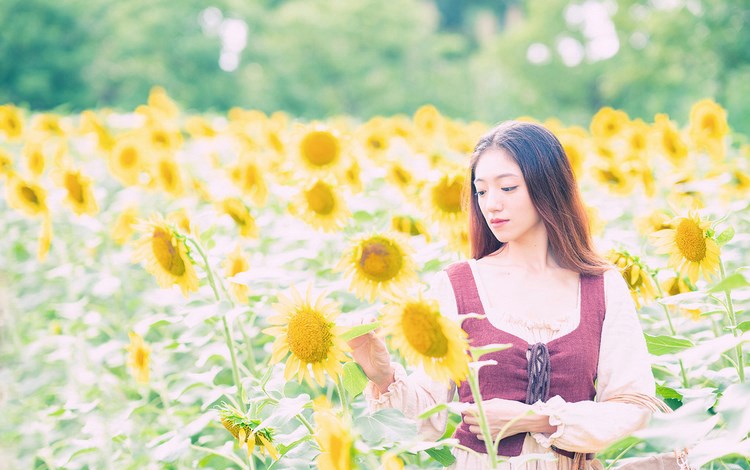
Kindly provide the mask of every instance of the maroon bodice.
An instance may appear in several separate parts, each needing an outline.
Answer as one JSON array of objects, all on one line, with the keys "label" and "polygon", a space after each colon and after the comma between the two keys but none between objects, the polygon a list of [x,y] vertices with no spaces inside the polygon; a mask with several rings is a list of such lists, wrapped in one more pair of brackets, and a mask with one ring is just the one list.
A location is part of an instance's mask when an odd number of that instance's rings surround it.
[{"label": "maroon bodice", "polygon": [[[496,343],[512,343],[511,348],[482,356],[481,360],[494,359],[498,364],[483,366],[479,371],[479,385],[483,400],[498,398],[530,403],[558,395],[568,403],[594,399],[601,333],[605,312],[603,276],[581,276],[580,293],[580,320],[578,326],[571,332],[546,343],[530,344],[518,337],[494,327],[486,317],[481,319],[470,318],[463,321],[462,328],[467,332],[470,346],[479,346]],[[446,270],[455,294],[459,317],[469,313],[485,314],[470,265],[466,261],[452,265]],[[463,421],[454,434],[461,444],[481,453],[486,453],[485,444],[469,431],[469,426]],[[520,455],[526,434],[522,433],[501,440],[498,447],[498,455],[510,457]],[[529,364],[530,355],[533,361],[540,361],[545,368],[543,393],[534,393],[529,389],[537,389],[539,377],[535,375],[531,388],[529,377],[536,364]],[[468,382],[463,382],[457,387],[461,402],[474,403]],[[573,453],[553,448],[558,453],[571,457]],[[543,354],[544,358],[535,357]]]}]

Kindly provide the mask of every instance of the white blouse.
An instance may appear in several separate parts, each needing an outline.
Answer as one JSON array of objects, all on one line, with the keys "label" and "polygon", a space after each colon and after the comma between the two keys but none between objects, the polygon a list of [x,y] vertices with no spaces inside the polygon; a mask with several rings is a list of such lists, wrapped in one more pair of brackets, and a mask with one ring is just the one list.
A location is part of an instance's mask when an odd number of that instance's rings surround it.
[{"label": "white blouse", "polygon": [[[553,434],[527,433],[521,454],[553,454],[557,459],[534,460],[519,468],[553,470],[570,469],[574,460],[552,452],[551,446],[571,451],[589,453],[603,450],[616,441],[645,426],[651,412],[634,404],[606,401],[616,395],[637,394],[654,397],[655,385],[645,341],[632,298],[620,273],[614,269],[605,272],[604,279],[606,312],[603,324],[597,375],[596,400],[568,403],[559,396],[551,397],[546,403],[538,402],[532,406],[537,413],[549,416],[549,423],[558,428]],[[409,375],[400,364],[394,362],[395,380],[383,394],[371,383],[365,388],[365,396],[370,410],[394,407],[413,418],[438,403],[454,401],[455,383],[450,389],[429,379],[421,368]],[[487,308],[490,304],[481,274],[474,259],[469,262],[487,318],[493,326],[523,339],[530,344],[550,341],[573,331],[578,325],[580,318],[580,294],[578,298],[579,307],[557,322],[531,321],[504,313],[495,308]],[[430,294],[438,300],[443,315],[458,320],[455,296],[446,271],[439,271],[430,283]],[[490,468],[487,456],[455,448],[456,462],[451,469],[477,469]],[[439,438],[445,430],[447,410],[418,423],[421,436],[428,441]],[[589,462],[590,468],[602,468],[598,461]],[[500,469],[510,470],[510,464],[501,464]]]}]

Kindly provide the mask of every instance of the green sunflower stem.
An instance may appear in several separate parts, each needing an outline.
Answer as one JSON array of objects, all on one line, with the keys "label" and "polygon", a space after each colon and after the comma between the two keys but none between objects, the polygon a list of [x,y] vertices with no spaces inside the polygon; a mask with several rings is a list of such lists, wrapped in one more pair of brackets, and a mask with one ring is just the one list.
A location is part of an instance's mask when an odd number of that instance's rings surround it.
[{"label": "green sunflower stem", "polygon": [[[724,289],[724,293],[726,300],[727,313],[733,335],[736,337],[738,336],[736,315],[734,309],[729,289]],[[735,350],[737,358],[737,369],[740,382],[744,383],[745,379],[744,370],[744,362],[742,346],[743,345],[739,344],[735,346]],[[726,275],[723,260],[719,259],[720,273],[722,282],[726,277]]]},{"label": "green sunflower stem", "polygon": [[338,375],[336,382],[336,386],[337,390],[341,403],[343,413],[350,414],[348,401],[345,388],[343,385],[343,380],[341,374]]},{"label": "green sunflower stem", "polygon": [[494,445],[488,422],[483,406],[478,379],[478,371],[474,372],[470,366],[468,377],[470,388],[479,414],[480,426],[490,463],[491,468],[497,468],[498,463],[497,458],[497,449]]},{"label": "green sunflower stem", "polygon": [[[668,306],[662,303],[660,303],[665,313],[671,333],[674,337],[677,333],[672,321]],[[679,359],[679,363],[681,374],[682,380],[682,384],[684,388],[689,388],[689,383],[685,368],[682,359]],[[656,279],[651,276],[659,292],[660,297],[663,298],[664,294],[661,287]]]},{"label": "green sunflower stem", "polygon": [[[232,366],[233,380],[237,389],[238,398],[238,402],[243,413],[246,412],[245,401],[245,395],[244,388],[240,379],[239,370],[235,350],[235,346],[225,313],[222,318],[225,340],[230,353]],[[186,237],[196,249],[203,261],[209,282],[211,286],[217,301],[220,302],[221,298],[218,291],[214,277],[213,272],[205,252],[197,241],[191,237]],[[231,297],[227,296],[229,302],[233,304]]]}]

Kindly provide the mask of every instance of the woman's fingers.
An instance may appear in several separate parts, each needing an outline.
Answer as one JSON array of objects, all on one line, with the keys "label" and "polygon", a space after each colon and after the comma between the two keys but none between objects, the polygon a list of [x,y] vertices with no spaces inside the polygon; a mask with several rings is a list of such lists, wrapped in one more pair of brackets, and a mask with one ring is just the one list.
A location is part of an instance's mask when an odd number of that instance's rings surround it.
[{"label": "woman's fingers", "polygon": [[463,421],[467,424],[472,425],[477,425],[479,424],[479,420],[474,416],[469,414],[465,414],[464,417]]}]

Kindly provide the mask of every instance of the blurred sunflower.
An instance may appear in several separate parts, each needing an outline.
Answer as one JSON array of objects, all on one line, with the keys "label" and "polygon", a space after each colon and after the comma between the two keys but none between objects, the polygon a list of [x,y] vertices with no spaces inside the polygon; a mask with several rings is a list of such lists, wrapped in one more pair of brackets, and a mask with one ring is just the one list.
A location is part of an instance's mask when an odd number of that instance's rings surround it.
[{"label": "blurred sunflower", "polygon": [[219,134],[217,132],[214,128],[203,116],[193,115],[188,117],[185,123],[185,129],[193,139],[206,138],[212,138]]},{"label": "blurred sunflower", "polygon": [[565,128],[556,134],[563,148],[575,175],[580,178],[582,174],[583,165],[586,155],[586,148],[588,136],[587,132],[581,127],[573,126],[575,127]]},{"label": "blurred sunflower", "polygon": [[155,86],[150,89],[147,103],[150,108],[157,110],[165,117],[171,118],[175,118],[179,116],[180,111],[177,105],[169,96],[164,88],[160,86]]},{"label": "blurred sunflower", "polygon": [[689,134],[691,139],[698,149],[707,151],[714,160],[720,160],[724,158],[725,148],[724,137],[729,133],[729,129],[726,112],[719,104],[710,99],[705,99],[695,103],[691,108],[689,122]]},{"label": "blurred sunflower", "polygon": [[110,132],[97,116],[97,114],[90,110],[86,110],[81,113],[78,131],[81,134],[95,133],[97,140],[97,146],[102,152],[109,153],[113,148],[115,143],[115,139]]},{"label": "blurred sunflower", "polygon": [[598,165],[594,167],[592,172],[594,179],[604,186],[614,194],[621,195],[626,195],[630,194],[635,186],[635,179],[632,173],[619,162],[612,162],[602,165]]},{"label": "blurred sunflower", "polygon": [[108,163],[111,172],[123,185],[130,186],[137,184],[140,174],[146,163],[146,158],[143,152],[142,145],[134,136],[123,136],[118,138],[113,147]]},{"label": "blurred sunflower", "polygon": [[[229,278],[249,270],[249,261],[242,251],[240,245],[238,244],[233,252],[230,253],[224,262],[225,276]],[[233,282],[230,281],[230,290],[231,294],[236,301],[241,304],[247,304],[249,290],[246,285]]]},{"label": "blurred sunflower", "polygon": [[654,128],[657,135],[657,141],[662,153],[672,165],[679,166],[683,164],[687,158],[688,154],[688,148],[681,135],[676,125],[670,121],[668,115],[664,114],[656,114]]},{"label": "blurred sunflower", "polygon": [[248,457],[250,456],[255,447],[259,447],[261,454],[267,451],[274,460],[278,460],[280,456],[276,448],[273,443],[273,430],[269,428],[264,428],[256,431],[261,421],[257,419],[250,418],[239,410],[223,401],[217,408],[222,425],[239,441],[240,448],[247,444]]},{"label": "blurred sunflower", "polygon": [[135,228],[143,234],[134,244],[134,250],[133,263],[143,262],[145,269],[155,277],[160,287],[167,288],[175,284],[180,287],[184,296],[188,297],[189,292],[198,291],[199,283],[185,238],[176,231],[160,215],[156,215],[147,221],[141,221]]},{"label": "blurred sunflower", "polygon": [[593,116],[590,125],[590,131],[592,136],[596,139],[608,140],[619,135],[623,132],[630,121],[628,115],[623,111],[614,109],[610,107],[603,107]]},{"label": "blurred sunflower", "polygon": [[292,286],[288,297],[283,294],[278,294],[278,303],[274,304],[277,315],[267,318],[271,327],[264,329],[264,333],[274,338],[271,362],[278,363],[288,356],[285,367],[284,377],[288,381],[296,374],[298,381],[306,380],[310,385],[314,380],[321,386],[325,385],[325,372],[336,379],[343,370],[341,363],[346,360],[345,352],[349,350],[348,345],[339,337],[343,330],[335,324],[335,319],[339,314],[338,306],[322,294],[315,299],[311,299],[311,293],[309,287],[304,297]]},{"label": "blurred sunflower", "polygon": [[248,238],[258,238],[258,231],[256,223],[247,206],[243,203],[241,199],[233,197],[229,197],[222,200],[218,205],[221,212],[230,216],[235,222],[239,228],[241,236]]},{"label": "blurred sunflower", "polygon": [[150,354],[151,350],[146,344],[141,336],[133,332],[129,332],[130,343],[127,348],[129,354],[128,361],[128,365],[138,384],[144,384],[148,383],[150,374]]},{"label": "blurred sunflower", "polygon": [[172,224],[179,229],[180,233],[184,235],[191,235],[197,233],[197,229],[191,221],[189,215],[185,209],[179,209],[179,210],[168,213],[166,218],[167,222]]},{"label": "blurred sunflower", "polygon": [[50,249],[53,235],[51,218],[48,214],[43,217],[42,224],[38,241],[37,256],[38,261],[42,262],[46,259]]},{"label": "blurred sunflower", "polygon": [[164,191],[174,197],[180,197],[184,192],[184,186],[180,168],[174,157],[167,153],[158,151],[158,155],[155,159],[153,166],[154,177],[159,187]]},{"label": "blurred sunflower", "polygon": [[0,177],[4,177],[9,175],[13,173],[13,158],[11,154],[6,150],[4,148],[0,148]]},{"label": "blurred sunflower", "polygon": [[387,164],[386,171],[385,180],[389,183],[397,187],[403,193],[407,195],[413,194],[415,189],[414,184],[415,179],[411,171],[410,171],[403,165],[400,162],[394,161]]},{"label": "blurred sunflower", "polygon": [[659,296],[658,291],[653,278],[647,266],[637,257],[632,255],[624,250],[611,250],[608,256],[609,261],[613,263],[620,272],[626,282],[637,308],[640,309],[641,305],[650,303]]},{"label": "blurred sunflower", "polygon": [[465,176],[461,173],[456,172],[452,174],[445,174],[436,182],[429,184],[427,190],[427,195],[428,199],[427,204],[433,219],[445,227],[453,227],[465,223],[465,212],[462,207],[462,193],[465,180]]},{"label": "blurred sunflower", "polygon": [[388,452],[383,455],[381,462],[382,470],[404,470],[404,463],[394,452]]},{"label": "blurred sunflower", "polygon": [[396,233],[391,235],[381,234],[363,235],[354,239],[336,267],[337,270],[345,272],[347,276],[351,277],[350,289],[357,297],[371,301],[378,297],[382,298],[391,295],[417,281],[416,268],[411,256],[411,249]]},{"label": "blurred sunflower", "polygon": [[349,423],[330,409],[323,409],[319,407],[315,411],[313,415],[315,426],[315,432],[314,437],[321,451],[316,460],[318,470],[350,470],[357,467],[353,461],[354,447],[354,440],[351,433],[352,427]]},{"label": "blurred sunflower", "polygon": [[396,215],[391,218],[391,228],[396,231],[411,236],[417,236],[422,235],[425,237],[425,241],[430,242],[430,236],[423,222],[411,216],[401,215]]},{"label": "blurred sunflower", "polygon": [[665,229],[672,228],[670,224],[673,217],[671,216],[665,211],[661,209],[657,209],[644,216],[637,216],[635,219],[635,226],[640,234],[646,236],[654,232]]},{"label": "blurred sunflower", "polygon": [[53,113],[39,113],[33,117],[31,125],[32,130],[40,133],[46,137],[52,136],[55,137],[64,137],[66,133],[62,125],[61,116]]},{"label": "blurred sunflower", "polygon": [[338,132],[334,131],[333,129],[316,124],[304,131],[297,145],[297,155],[302,167],[309,171],[316,172],[338,172],[343,161],[342,142]]},{"label": "blurred sunflower", "polygon": [[20,109],[13,105],[9,104],[0,105],[0,132],[4,133],[9,140],[14,140],[22,136],[23,132],[23,117]]},{"label": "blurred sunflower", "polygon": [[368,157],[376,161],[381,161],[389,148],[391,136],[389,127],[384,117],[378,116],[373,118],[360,127],[357,136]]},{"label": "blurred sunflower", "polygon": [[43,145],[39,142],[35,141],[28,141],[24,147],[22,153],[23,154],[26,166],[31,174],[35,177],[40,177],[44,172],[46,165],[46,158],[45,158]]},{"label": "blurred sunflower", "polygon": [[137,207],[131,206],[122,211],[116,219],[110,232],[111,238],[119,245],[125,244],[130,238],[135,231],[134,227],[137,222],[138,214]]},{"label": "blurred sunflower", "polygon": [[59,183],[65,188],[66,192],[65,202],[69,205],[76,214],[81,215],[83,214],[94,215],[98,212],[98,206],[94,197],[91,179],[80,172],[82,171],[71,168],[67,168],[62,171],[58,178]]},{"label": "blurred sunflower", "polygon": [[458,254],[466,258],[471,258],[471,246],[469,237],[468,226],[463,226],[455,229],[447,230],[443,230],[443,236],[447,241],[448,248],[453,252]]},{"label": "blurred sunflower", "polygon": [[265,205],[268,195],[268,188],[261,168],[251,157],[244,157],[236,164],[229,169],[229,175],[234,184],[242,191],[243,195],[248,196],[252,201],[255,206],[261,207]]},{"label": "blurred sunflower", "polygon": [[350,189],[352,193],[359,193],[363,191],[363,183],[361,179],[361,168],[358,162],[355,159],[345,170],[343,179],[344,181]]},{"label": "blurred sunflower", "polygon": [[390,341],[411,366],[421,366],[434,380],[445,383],[452,379],[457,384],[466,379],[469,361],[467,335],[458,324],[441,315],[437,301],[425,298],[421,294],[416,298],[398,297],[383,307],[381,319],[384,334],[390,337]]},{"label": "blurred sunflower", "polygon": [[651,134],[652,130],[650,126],[641,119],[636,119],[626,125],[626,136],[627,150],[628,154],[639,157],[648,151],[651,146]]},{"label": "blurred sunflower", "polygon": [[[691,285],[685,278],[678,276],[673,276],[664,280],[660,284],[664,296],[673,296],[685,293],[696,291],[696,287]],[[695,308],[682,306],[678,306],[678,311],[682,314],[693,320],[699,320],[702,312],[701,312],[700,308]],[[667,305],[670,309],[674,308],[674,305]]]},{"label": "blurred sunflower", "polygon": [[290,213],[300,218],[312,226],[327,232],[333,232],[339,230],[351,215],[343,199],[338,193],[333,186],[321,180],[317,180],[301,191],[292,201],[289,207]]},{"label": "blurred sunflower", "polygon": [[48,209],[46,203],[46,191],[43,187],[32,182],[24,180],[17,176],[13,175],[8,178],[6,186],[6,199],[10,207],[20,211],[29,216],[38,216],[47,214]]},{"label": "blurred sunflower", "polygon": [[710,221],[702,221],[697,213],[691,212],[685,217],[677,217],[670,222],[673,228],[661,230],[652,234],[652,238],[657,249],[657,253],[670,254],[669,265],[677,269],[681,276],[687,276],[691,283],[695,284],[701,270],[706,278],[710,280],[717,272],[720,266],[720,250],[718,244],[709,235]]}]

